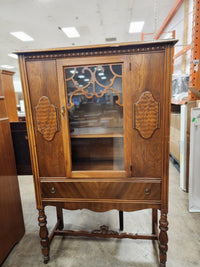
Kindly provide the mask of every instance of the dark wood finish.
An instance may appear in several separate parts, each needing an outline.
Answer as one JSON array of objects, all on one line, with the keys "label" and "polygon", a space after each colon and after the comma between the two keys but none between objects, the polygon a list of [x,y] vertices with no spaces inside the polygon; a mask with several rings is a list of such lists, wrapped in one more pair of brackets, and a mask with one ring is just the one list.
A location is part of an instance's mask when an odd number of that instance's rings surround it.
[{"label": "dark wood finish", "polygon": [[83,231],[79,231],[65,230],[61,231],[55,230],[54,235],[67,236],[79,236],[92,237],[111,238],[123,239],[122,238],[138,239],[157,240],[157,236],[152,234],[152,235],[133,234],[129,233],[119,233],[115,231],[109,230],[107,226],[104,225],[100,227],[100,230],[93,230],[90,234],[90,232]]},{"label": "dark wood finish", "polygon": [[156,234],[157,225],[158,221],[157,216],[157,209],[152,209],[152,234]]},{"label": "dark wood finish", "polygon": [[[50,242],[55,235],[75,235],[125,238],[158,239],[160,246],[160,258],[161,266],[165,266],[166,261],[167,243],[168,182],[169,138],[171,85],[171,72],[172,50],[175,40],[149,43],[131,43],[85,47],[78,47],[35,51],[19,52],[19,62],[25,102],[28,136],[35,184],[37,207],[40,211],[42,232],[41,234],[44,259],[47,263],[49,255],[48,234],[46,227],[46,218],[43,211],[45,206],[50,205],[55,206],[57,210],[57,222],[49,238]],[[121,222],[120,228],[122,228],[122,217],[123,211],[131,211],[152,208],[152,235],[143,235],[119,234],[108,230],[105,226],[100,230],[90,233],[82,231],[77,232],[62,230],[63,224],[62,208],[74,210],[86,208],[98,212],[102,212],[114,209],[120,210]],[[76,105],[73,100],[75,96],[80,95],[89,99],[96,97],[100,103],[107,94],[107,90],[111,90],[116,95],[114,108],[94,108],[94,104],[90,105],[94,113],[88,113],[86,102],[80,101]],[[109,66],[112,73],[112,65],[120,65],[122,69],[121,75],[113,73],[114,79],[110,78],[110,83],[102,87],[98,93],[93,84],[97,82],[97,72],[94,66],[101,69],[104,65]],[[75,73],[81,69],[90,72],[91,78],[90,83],[93,89],[90,93],[86,92],[87,86],[80,86],[74,81]],[[41,98],[46,100],[44,108],[57,107],[58,111],[53,124],[49,119],[42,107],[35,115],[35,109],[40,107]],[[38,131],[38,120],[46,125],[49,133],[54,128],[51,138]],[[113,82],[117,78],[121,79],[122,89],[122,99]],[[117,164],[113,169],[114,148],[113,143],[118,147],[116,159]],[[161,210],[160,233],[158,229],[157,216],[157,209]],[[123,127],[114,129],[123,114]],[[72,70],[72,77],[66,77],[66,72]],[[67,82],[71,82],[70,88],[68,92]],[[101,126],[105,119],[107,126]],[[59,131],[57,131],[55,125],[59,125]],[[77,105],[81,108],[81,116]],[[92,130],[88,127],[95,126]]]},{"label": "dark wood finish", "polygon": [[43,256],[44,258],[44,263],[46,264],[49,260],[49,245],[48,230],[46,226],[47,222],[46,220],[46,216],[44,210],[39,210],[39,215],[38,220],[40,228],[41,247]]},{"label": "dark wood finish", "polygon": [[119,213],[119,222],[120,228],[119,226],[120,231],[123,231],[124,227],[124,222],[123,215],[123,211],[120,210]]},{"label": "dark wood finish", "polygon": [[63,215],[62,208],[58,207],[56,207],[57,215],[57,220],[59,223],[60,224],[56,227],[60,230],[62,230],[64,226]]},{"label": "dark wood finish", "polygon": [[32,173],[31,163],[30,156],[29,146],[28,141],[28,136],[26,126],[26,122],[24,121],[20,121],[18,122],[10,122],[10,125],[13,143],[15,156],[17,172],[18,175],[31,175]]},{"label": "dark wood finish", "polygon": [[168,245],[167,246],[168,241],[168,237],[167,233],[168,227],[167,214],[161,212],[160,226],[159,225],[160,230],[159,239],[160,259],[160,267],[164,267],[167,259],[167,255]]},{"label": "dark wood finish", "polygon": [[22,210],[19,188],[17,175],[13,148],[12,139],[8,117],[7,115],[5,99],[4,97],[0,96],[0,211],[1,215],[0,224],[0,266],[4,260],[9,253],[13,246],[20,241],[23,236],[25,232]]},{"label": "dark wood finish", "polygon": [[10,122],[19,121],[17,112],[17,108],[15,95],[13,81],[13,74],[14,76],[15,72],[13,72],[5,70],[0,70],[0,74],[2,86],[1,91],[3,92],[0,95],[4,95],[9,119]]}]

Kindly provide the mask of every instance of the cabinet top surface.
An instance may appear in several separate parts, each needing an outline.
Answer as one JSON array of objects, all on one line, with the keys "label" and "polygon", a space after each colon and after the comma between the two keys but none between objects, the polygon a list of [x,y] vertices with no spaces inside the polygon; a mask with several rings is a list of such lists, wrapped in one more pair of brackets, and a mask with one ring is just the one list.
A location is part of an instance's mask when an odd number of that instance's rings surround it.
[{"label": "cabinet top surface", "polygon": [[97,45],[81,46],[62,47],[58,48],[40,49],[33,50],[19,51],[12,52],[19,55],[22,54],[40,53],[57,52],[68,52],[78,50],[89,50],[108,49],[117,48],[121,49],[124,47],[138,47],[142,48],[143,47],[160,46],[171,45],[171,46],[175,45],[178,40],[174,39],[170,39],[166,40],[160,40],[144,42],[145,41],[131,42],[120,43],[104,44]]}]

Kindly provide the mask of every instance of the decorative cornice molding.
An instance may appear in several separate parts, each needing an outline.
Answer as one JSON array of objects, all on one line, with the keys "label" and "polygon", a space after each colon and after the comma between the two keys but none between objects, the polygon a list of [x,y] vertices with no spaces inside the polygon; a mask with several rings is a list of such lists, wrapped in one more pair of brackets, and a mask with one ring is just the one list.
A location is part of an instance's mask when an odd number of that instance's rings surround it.
[{"label": "decorative cornice molding", "polygon": [[80,57],[95,56],[114,55],[129,54],[141,52],[147,52],[151,51],[151,52],[164,50],[166,47],[166,45],[160,45],[151,43],[153,44],[149,45],[142,45],[144,46],[138,45],[133,45],[118,47],[112,47],[106,48],[108,47],[94,48],[90,48],[73,50],[69,50],[51,51],[52,50],[41,52],[36,52],[32,53],[32,52],[24,54],[26,60],[50,59],[68,58],[73,57]]}]

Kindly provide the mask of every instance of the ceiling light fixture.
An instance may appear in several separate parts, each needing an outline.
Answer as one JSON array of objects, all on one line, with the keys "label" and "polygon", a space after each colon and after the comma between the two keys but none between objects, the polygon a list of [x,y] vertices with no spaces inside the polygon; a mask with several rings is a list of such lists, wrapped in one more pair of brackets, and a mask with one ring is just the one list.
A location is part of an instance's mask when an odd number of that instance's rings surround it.
[{"label": "ceiling light fixture", "polygon": [[18,59],[18,56],[15,54],[9,54],[7,55],[13,58]]},{"label": "ceiling light fixture", "polygon": [[1,65],[0,67],[4,69],[4,68],[9,69],[13,69],[15,67],[8,65]]},{"label": "ceiling light fixture", "polygon": [[61,28],[64,33],[70,38],[76,38],[80,37],[80,35],[76,28],[74,27],[64,27],[62,28]]},{"label": "ceiling light fixture", "polygon": [[105,74],[101,72],[97,74],[100,76],[103,76]]},{"label": "ceiling light fixture", "polygon": [[103,79],[103,80],[107,78],[104,76],[102,76],[101,79]]},{"label": "ceiling light fixture", "polygon": [[11,36],[12,35],[20,40],[26,42],[35,40],[30,36],[25,33],[26,32],[19,31],[17,32],[10,32]]},{"label": "ceiling light fixture", "polygon": [[86,77],[83,75],[78,75],[78,78],[82,79]]},{"label": "ceiling light fixture", "polygon": [[129,28],[129,33],[138,33],[142,31],[144,25],[144,21],[134,21],[136,22],[131,22]]}]

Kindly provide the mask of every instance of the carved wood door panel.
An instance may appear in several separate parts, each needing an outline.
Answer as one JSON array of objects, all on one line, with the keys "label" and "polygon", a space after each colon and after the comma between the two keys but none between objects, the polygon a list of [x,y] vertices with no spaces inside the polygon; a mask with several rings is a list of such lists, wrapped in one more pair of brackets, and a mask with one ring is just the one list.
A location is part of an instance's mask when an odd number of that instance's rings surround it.
[{"label": "carved wood door panel", "polygon": [[35,135],[35,141],[37,149],[37,158],[39,170],[38,171],[40,177],[66,177],[66,169],[63,148],[63,143],[62,132],[60,126],[60,112],[59,103],[58,88],[56,72],[56,64],[54,60],[49,61],[30,61],[26,62],[27,74],[29,86],[29,90],[31,102],[31,108],[32,112],[33,124]]},{"label": "carved wood door panel", "polygon": [[133,55],[131,59],[131,75],[130,79],[131,89],[132,117],[133,118],[132,125],[132,176],[143,177],[161,177],[162,175],[162,132],[163,125],[162,116],[164,81],[164,52],[153,52],[146,54],[147,53]]},{"label": "carved wood door panel", "polygon": [[59,90],[62,115],[61,123],[63,132],[66,160],[68,164],[67,169],[67,177],[106,177],[124,177],[130,175],[127,167],[129,158],[125,147],[128,147],[128,137],[126,133],[126,123],[124,118],[126,117],[123,100],[125,88],[128,86],[128,80],[126,75],[124,75],[127,67],[127,62],[124,57],[120,56],[112,57],[88,58],[68,60],[58,60],[57,65],[59,86]]}]

